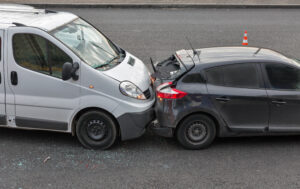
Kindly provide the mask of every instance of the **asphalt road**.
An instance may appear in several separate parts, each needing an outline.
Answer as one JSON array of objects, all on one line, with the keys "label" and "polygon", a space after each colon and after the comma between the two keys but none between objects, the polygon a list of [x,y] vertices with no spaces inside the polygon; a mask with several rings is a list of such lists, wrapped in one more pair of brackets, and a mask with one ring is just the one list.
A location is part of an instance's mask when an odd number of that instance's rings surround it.
[{"label": "asphalt road", "polygon": [[[19,189],[36,188],[107,188],[300,188],[300,136],[231,138],[217,139],[209,149],[198,151],[188,151],[183,149],[172,139],[166,139],[155,136],[148,132],[141,138],[131,141],[118,143],[110,151],[93,151],[84,149],[75,138],[67,134],[46,132],[13,130],[0,128],[0,188],[15,188]],[[271,48],[292,56],[300,58],[300,11],[296,9],[197,9],[142,9],[138,10],[130,9],[64,9],[80,15],[97,26],[115,42],[147,63],[151,56],[157,61],[167,57],[175,50],[189,47],[185,37],[187,36],[193,41],[193,45],[198,48],[217,46],[224,46],[241,45],[243,32],[247,28],[250,46],[258,46]],[[47,157],[48,161],[44,162]]]}]

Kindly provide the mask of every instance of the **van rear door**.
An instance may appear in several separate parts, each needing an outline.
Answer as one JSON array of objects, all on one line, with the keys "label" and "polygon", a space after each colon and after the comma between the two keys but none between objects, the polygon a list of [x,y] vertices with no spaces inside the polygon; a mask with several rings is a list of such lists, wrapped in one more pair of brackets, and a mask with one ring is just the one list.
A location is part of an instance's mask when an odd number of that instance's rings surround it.
[{"label": "van rear door", "polygon": [[0,30],[0,125],[6,125],[6,119],[5,102],[5,98],[4,81],[4,52],[4,31],[2,30]]}]

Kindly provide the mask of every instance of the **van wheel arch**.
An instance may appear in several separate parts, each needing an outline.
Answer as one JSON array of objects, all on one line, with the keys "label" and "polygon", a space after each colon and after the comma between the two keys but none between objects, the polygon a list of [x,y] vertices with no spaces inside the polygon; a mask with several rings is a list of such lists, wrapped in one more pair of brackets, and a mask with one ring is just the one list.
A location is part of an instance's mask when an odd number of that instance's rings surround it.
[{"label": "van wheel arch", "polygon": [[95,107],[88,107],[83,109],[78,112],[77,113],[74,117],[72,121],[72,129],[71,127],[72,136],[76,136],[76,126],[77,122],[81,116],[82,115],[87,112],[92,111],[98,111],[103,112],[110,116],[113,120],[117,126],[117,136],[119,137],[121,136],[119,123],[118,122],[116,118],[109,112],[101,108]]},{"label": "van wheel arch", "polygon": [[173,133],[174,137],[175,136],[177,132],[178,128],[179,125],[188,117],[192,115],[199,114],[200,114],[204,115],[212,119],[214,123],[215,123],[217,136],[218,136],[220,129],[220,124],[216,117],[206,112],[200,111],[196,111],[198,112],[193,112],[184,116],[185,117],[182,117],[180,121],[179,120]]}]

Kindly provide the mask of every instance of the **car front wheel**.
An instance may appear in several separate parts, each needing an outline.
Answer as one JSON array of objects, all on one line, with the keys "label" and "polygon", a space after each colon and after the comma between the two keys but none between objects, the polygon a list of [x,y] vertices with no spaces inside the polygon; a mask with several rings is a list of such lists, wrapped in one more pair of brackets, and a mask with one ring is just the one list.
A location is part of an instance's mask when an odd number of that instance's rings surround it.
[{"label": "car front wheel", "polygon": [[111,117],[111,116],[103,112],[99,111],[89,111],[91,112],[84,113],[79,119],[76,125],[76,134],[78,139],[83,146],[90,149],[101,149],[103,150],[108,148],[112,146],[114,143],[117,137],[117,127],[114,121]]},{"label": "car front wheel", "polygon": [[196,150],[197,149],[202,149],[208,147],[213,141],[216,135],[216,127],[214,122],[212,119],[205,115],[199,114],[196,114],[189,116],[186,118],[180,123],[176,132],[176,137],[180,144],[184,147],[188,149]]}]

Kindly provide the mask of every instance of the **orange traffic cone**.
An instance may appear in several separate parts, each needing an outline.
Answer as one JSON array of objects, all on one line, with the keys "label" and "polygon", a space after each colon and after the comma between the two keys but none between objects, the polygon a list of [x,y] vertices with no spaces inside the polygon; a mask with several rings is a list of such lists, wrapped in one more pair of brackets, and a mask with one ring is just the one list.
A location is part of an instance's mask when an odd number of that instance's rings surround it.
[{"label": "orange traffic cone", "polygon": [[247,46],[248,44],[247,30],[245,30],[244,35],[242,46],[243,44],[243,46]]}]

